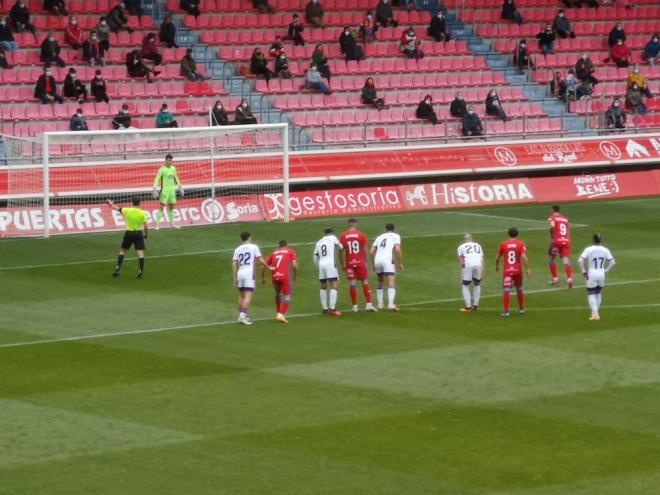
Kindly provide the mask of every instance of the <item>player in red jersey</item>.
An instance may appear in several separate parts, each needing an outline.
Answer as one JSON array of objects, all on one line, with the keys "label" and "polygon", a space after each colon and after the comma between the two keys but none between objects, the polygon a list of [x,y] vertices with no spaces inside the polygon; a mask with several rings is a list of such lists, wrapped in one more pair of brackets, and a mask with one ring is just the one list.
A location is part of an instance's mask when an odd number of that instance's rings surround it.
[{"label": "player in red jersey", "polygon": [[549,255],[548,264],[552,278],[550,284],[555,286],[559,282],[555,258],[559,255],[562,259],[567,280],[568,287],[572,289],[573,283],[573,268],[570,259],[570,223],[568,219],[560,213],[560,208],[557,204],[552,207],[552,213],[548,220],[550,227],[551,242],[548,253]]},{"label": "player in red jersey", "polygon": [[361,280],[364,295],[366,300],[366,305],[365,309],[368,311],[377,311],[372,302],[372,295],[368,280],[367,257],[367,239],[364,233],[357,229],[357,220],[351,217],[348,221],[348,229],[342,234],[340,239],[346,258],[346,272],[350,286],[349,291],[353,307],[352,312],[358,312],[357,295],[357,280]]},{"label": "player in red jersey", "polygon": [[[267,266],[272,268],[272,281],[275,292],[275,304],[277,312],[276,320],[283,323],[289,323],[285,316],[289,308],[291,293],[291,267],[293,272],[293,282],[297,282],[298,268],[297,257],[296,253],[293,249],[289,248],[286,240],[279,241],[279,247],[270,254],[265,261]],[[262,267],[262,283],[266,284],[265,275],[266,266]]]},{"label": "player in red jersey", "polygon": [[528,277],[530,273],[525,243],[517,239],[519,232],[515,226],[508,230],[509,239],[501,243],[499,247],[495,267],[496,271],[499,271],[499,260],[503,258],[503,302],[504,309],[501,316],[505,317],[509,317],[510,301],[510,291],[515,286],[517,294],[520,315],[525,314],[525,304],[523,288],[523,267]]}]

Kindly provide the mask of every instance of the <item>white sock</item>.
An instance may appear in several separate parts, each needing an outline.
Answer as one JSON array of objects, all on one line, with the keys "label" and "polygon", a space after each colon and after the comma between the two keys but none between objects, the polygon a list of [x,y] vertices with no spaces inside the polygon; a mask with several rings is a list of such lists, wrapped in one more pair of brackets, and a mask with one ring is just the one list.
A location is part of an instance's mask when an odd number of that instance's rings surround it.
[{"label": "white sock", "polygon": [[393,287],[389,287],[388,290],[388,306],[390,307],[394,307],[395,305],[395,299],[396,289]]},{"label": "white sock", "polygon": [[381,307],[383,306],[384,292],[383,288],[377,288],[376,292],[377,298],[377,304],[380,308]]},{"label": "white sock", "polygon": [[588,297],[588,301],[592,314],[592,316],[598,316],[598,306],[597,295],[593,294],[589,294]]},{"label": "white sock", "polygon": [[330,301],[329,305],[331,310],[335,310],[336,309],[336,305],[338,293],[336,289],[330,289]]},{"label": "white sock", "polygon": [[595,295],[596,297],[597,308],[600,308],[602,300],[602,295],[599,293]]},{"label": "white sock", "polygon": [[469,286],[464,284],[462,285],[462,289],[465,305],[466,309],[467,308],[471,307],[471,297],[469,287]]},{"label": "white sock", "polygon": [[473,291],[473,297],[474,303],[473,302],[474,307],[479,305],[481,289],[480,285],[475,285]]},{"label": "white sock", "polygon": [[321,305],[323,310],[327,310],[328,309],[327,298],[327,293],[326,289],[321,289],[320,292],[320,297]]}]

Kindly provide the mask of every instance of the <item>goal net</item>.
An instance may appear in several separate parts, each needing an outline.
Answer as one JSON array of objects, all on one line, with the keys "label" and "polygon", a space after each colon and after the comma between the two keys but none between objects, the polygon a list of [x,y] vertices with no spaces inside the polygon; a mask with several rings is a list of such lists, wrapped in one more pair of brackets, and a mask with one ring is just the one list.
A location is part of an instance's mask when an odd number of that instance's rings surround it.
[{"label": "goal net", "polygon": [[[40,141],[3,136],[5,153],[0,146],[0,189],[5,182],[4,200],[0,209],[0,236],[44,236],[65,233],[123,230],[125,225],[120,214],[111,210],[104,202],[109,198],[119,205],[129,206],[133,198],[139,197],[153,227],[158,219],[161,227],[170,227],[170,218],[177,227],[223,223],[279,220],[288,221],[288,124],[265,124],[249,126],[225,126],[197,128],[106,131],[59,132],[44,134]],[[161,166],[165,165],[167,154],[171,157],[182,188],[175,197],[176,205],[160,214],[162,181],[154,182]],[[281,196],[284,207],[282,218],[270,218],[264,204],[264,195]]]}]

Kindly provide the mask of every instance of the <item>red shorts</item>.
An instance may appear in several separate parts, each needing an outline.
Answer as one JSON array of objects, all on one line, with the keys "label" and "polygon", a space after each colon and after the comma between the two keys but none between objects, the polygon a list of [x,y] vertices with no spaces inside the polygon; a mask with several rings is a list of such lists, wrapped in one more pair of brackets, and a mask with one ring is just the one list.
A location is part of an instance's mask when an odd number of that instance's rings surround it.
[{"label": "red shorts", "polygon": [[503,289],[510,289],[514,287],[518,288],[522,287],[523,283],[523,276],[522,272],[505,272],[503,276]]},{"label": "red shorts", "polygon": [[558,254],[561,258],[570,256],[570,242],[566,242],[558,243],[552,242],[549,249],[549,253],[550,257],[555,258]]},{"label": "red shorts", "polygon": [[346,270],[346,274],[348,279],[366,280],[368,279],[368,272],[366,263],[352,263],[347,266]]},{"label": "red shorts", "polygon": [[282,278],[273,278],[272,282],[274,287],[277,292],[286,295],[291,295],[291,287],[290,280],[287,276]]}]

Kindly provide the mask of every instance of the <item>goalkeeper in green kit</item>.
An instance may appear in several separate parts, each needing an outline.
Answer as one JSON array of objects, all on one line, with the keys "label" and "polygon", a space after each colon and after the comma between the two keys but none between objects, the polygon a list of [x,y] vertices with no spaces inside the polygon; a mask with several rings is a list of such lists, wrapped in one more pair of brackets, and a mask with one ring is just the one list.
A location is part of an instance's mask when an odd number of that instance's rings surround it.
[{"label": "goalkeeper in green kit", "polygon": [[154,190],[153,192],[154,198],[160,198],[160,210],[156,215],[156,229],[158,229],[163,218],[165,208],[167,207],[168,218],[171,226],[175,228],[181,228],[175,224],[174,215],[174,207],[176,203],[177,195],[183,196],[183,190],[173,162],[173,158],[171,154],[165,155],[165,164],[161,166],[154,180],[153,185]]}]

